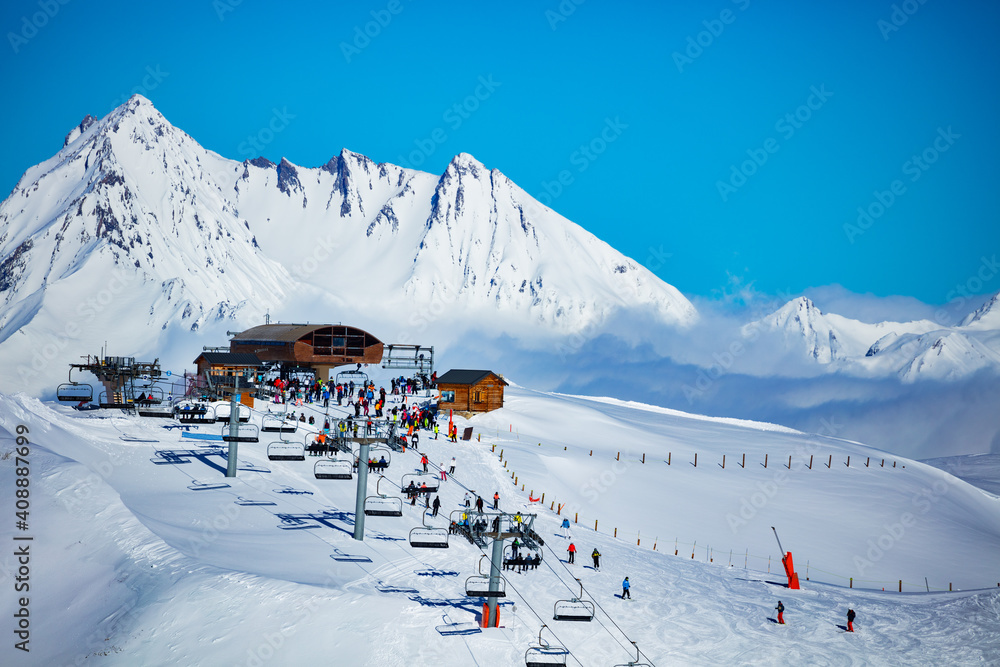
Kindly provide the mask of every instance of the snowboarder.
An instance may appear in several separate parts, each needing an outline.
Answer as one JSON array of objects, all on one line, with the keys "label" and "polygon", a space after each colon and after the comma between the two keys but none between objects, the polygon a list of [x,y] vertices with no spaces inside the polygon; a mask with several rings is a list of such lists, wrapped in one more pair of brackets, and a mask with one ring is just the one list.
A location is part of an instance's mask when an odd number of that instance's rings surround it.
[{"label": "snowboarder", "polygon": [[567,518],[564,518],[562,522],[561,526],[564,532],[564,536],[568,539],[571,538],[570,527],[570,523]]},{"label": "snowboarder", "polygon": [[629,578],[625,577],[622,584],[623,590],[622,597],[623,601],[626,597],[631,599],[630,592],[630,587]]},{"label": "snowboarder", "polygon": [[854,632],[853,627],[853,622],[856,616],[856,615],[853,609],[849,609],[847,613],[847,632]]},{"label": "snowboarder", "polygon": [[594,565],[594,570],[599,570],[600,564],[600,559],[601,555],[597,549],[595,548],[592,553],[592,557]]},{"label": "snowboarder", "polygon": [[784,624],[783,615],[784,607],[781,601],[779,600],[777,605],[775,609],[777,610],[777,622],[780,624]]},{"label": "snowboarder", "polygon": [[441,503],[439,496],[435,496],[432,506],[433,509],[432,516],[437,517]]},{"label": "snowboarder", "polygon": [[571,542],[568,548],[568,555],[569,553],[568,562],[569,564],[573,564],[575,561],[575,555],[577,550],[574,543]]},{"label": "snowboarder", "polygon": [[499,502],[500,496],[498,492],[498,491],[494,494],[493,498],[494,500],[493,509],[498,510],[499,508]]}]

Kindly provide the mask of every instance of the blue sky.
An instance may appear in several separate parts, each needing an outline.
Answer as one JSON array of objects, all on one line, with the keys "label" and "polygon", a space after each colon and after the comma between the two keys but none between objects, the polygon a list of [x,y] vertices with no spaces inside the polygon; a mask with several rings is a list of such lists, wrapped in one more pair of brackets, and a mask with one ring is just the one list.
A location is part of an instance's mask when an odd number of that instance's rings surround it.
[{"label": "blue sky", "polygon": [[71,0],[11,0],[0,9],[0,66],[9,101],[0,107],[4,146],[0,189],[9,193],[24,170],[56,153],[66,132],[88,112],[101,117],[133,92],[142,92],[173,123],[206,147],[234,160],[262,155],[317,167],[345,147],[372,158],[441,173],[454,153],[468,152],[691,296],[713,299],[748,284],[757,293],[791,293],[836,283],[851,292],[912,297],[935,305],[952,300],[958,288],[982,294],[1000,291],[1000,276],[982,268],[1000,249],[998,50],[999,5],[966,1],[766,3],[749,0],[681,3],[595,2],[424,3],[404,0],[342,3],[265,3],[254,0],[209,0],[162,5]]}]

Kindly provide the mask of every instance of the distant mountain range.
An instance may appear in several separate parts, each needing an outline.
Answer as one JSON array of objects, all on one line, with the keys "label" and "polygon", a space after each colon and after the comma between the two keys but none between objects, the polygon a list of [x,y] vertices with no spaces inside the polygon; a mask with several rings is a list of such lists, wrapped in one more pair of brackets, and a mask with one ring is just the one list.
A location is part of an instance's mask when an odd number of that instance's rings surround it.
[{"label": "distant mountain range", "polygon": [[[280,319],[292,303],[304,304],[313,321],[359,317],[398,323],[385,342],[397,342],[428,322],[520,340],[582,338],[636,322],[650,323],[649,338],[661,331],[697,333],[701,317],[689,300],[649,270],[537,201],[496,169],[489,170],[469,154],[458,154],[440,176],[371,160],[346,149],[319,168],[307,168],[263,158],[238,162],[209,151],[167,121],[146,98],[136,95],[99,121],[89,115],[65,137],[62,148],[52,158],[27,170],[0,208],[0,366],[9,380],[0,389],[45,393],[79,354],[95,353],[105,340],[114,354],[156,355],[185,336],[260,324],[267,312]],[[955,327],[945,328],[928,321],[868,324],[821,312],[808,300],[800,297],[756,323],[775,345],[834,371],[882,377],[956,379],[985,368],[1000,369],[1000,317],[995,299]]]},{"label": "distant mountain range", "polygon": [[806,297],[795,298],[773,313],[746,327],[756,327],[776,338],[790,350],[834,372],[844,372],[854,375],[877,377],[897,376],[906,383],[921,379],[954,380],[971,375],[985,369],[1000,369],[1000,308],[997,294],[982,307],[965,317],[958,326],[943,326],[930,320],[866,323],[833,314],[824,314]]}]

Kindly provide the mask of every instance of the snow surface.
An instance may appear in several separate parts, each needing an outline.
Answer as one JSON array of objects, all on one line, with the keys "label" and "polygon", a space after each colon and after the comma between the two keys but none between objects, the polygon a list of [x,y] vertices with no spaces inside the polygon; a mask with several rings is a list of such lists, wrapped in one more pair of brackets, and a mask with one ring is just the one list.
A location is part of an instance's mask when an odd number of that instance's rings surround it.
[{"label": "snow surface", "polygon": [[[14,428],[21,423],[30,429],[31,505],[31,574],[31,654],[15,653],[9,632],[0,653],[5,664],[48,665],[80,664],[295,665],[317,662],[350,665],[517,665],[545,621],[547,640],[570,648],[569,665],[626,664],[633,639],[651,664],[995,664],[999,661],[1000,499],[923,463],[896,458],[897,468],[864,468],[862,459],[876,450],[834,438],[711,420],[623,403],[541,393],[512,386],[503,409],[455,423],[475,428],[474,440],[455,445],[423,435],[420,447],[435,465],[458,457],[456,477],[442,486],[443,513],[459,507],[467,487],[488,498],[499,489],[503,509],[539,512],[538,525],[548,547],[538,571],[511,575],[499,629],[472,632],[482,601],[464,597],[463,581],[475,572],[481,551],[455,536],[448,550],[414,550],[406,542],[407,531],[420,523],[420,509],[404,505],[404,518],[367,517],[365,542],[353,541],[354,483],[312,478],[313,462],[267,461],[267,441],[240,445],[241,470],[228,488],[192,490],[193,482],[220,482],[223,456],[186,456],[187,463],[155,464],[164,451],[212,451],[216,442],[187,436],[219,434],[221,424],[182,430],[171,422],[103,412],[81,413],[22,395],[0,395],[2,503],[13,508]],[[591,624],[551,621],[552,604],[575,594],[577,576],[600,608]],[[567,546],[551,501],[580,516],[571,536],[581,551],[575,566],[559,562]],[[784,589],[772,524],[795,559],[804,589]],[[324,514],[328,523],[303,530],[283,530],[277,514]],[[413,449],[393,456],[390,481],[419,466]],[[834,468],[802,469],[800,461],[809,450],[834,454]],[[883,552],[858,574],[854,558],[868,558],[868,539],[884,544]],[[725,519],[740,512],[742,498],[757,512],[733,531]],[[855,635],[840,632],[849,606],[858,612]],[[0,615],[12,619],[14,598],[7,580]],[[635,600],[618,600],[622,577],[629,576]],[[588,554],[596,546],[604,556],[601,571],[590,569]],[[369,556],[370,563],[331,560],[333,553]],[[784,628],[772,622],[778,598],[786,607]],[[16,563],[4,549],[2,578],[9,579]],[[275,502],[273,506],[237,506],[238,498]],[[914,517],[902,535],[891,536],[907,512]],[[794,453],[794,466],[778,477],[786,453]],[[14,531],[12,519],[1,531],[8,545]],[[545,491],[545,507],[527,500]],[[747,453],[746,469],[734,465],[741,452]],[[855,589],[845,588],[843,576],[855,576]],[[471,634],[441,635],[445,626]],[[904,594],[895,593],[898,578],[904,579]]]}]

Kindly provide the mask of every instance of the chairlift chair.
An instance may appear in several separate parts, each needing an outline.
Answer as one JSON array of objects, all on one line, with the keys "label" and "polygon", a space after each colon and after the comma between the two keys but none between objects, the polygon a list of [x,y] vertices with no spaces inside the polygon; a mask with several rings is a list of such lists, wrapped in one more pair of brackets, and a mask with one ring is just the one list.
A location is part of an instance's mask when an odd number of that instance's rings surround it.
[{"label": "chairlift chair", "polygon": [[[370,447],[368,456],[370,461],[373,460],[377,463],[382,456],[386,459],[386,467],[391,466],[391,451],[388,447],[375,445]],[[360,465],[359,456],[359,450],[354,452],[354,459],[355,464]]]},{"label": "chairlift chair", "polygon": [[297,423],[293,421],[286,421],[286,413],[276,414],[267,413],[262,419],[261,431],[266,432],[291,433],[295,433],[297,427]]},{"label": "chairlift chair", "polygon": [[488,558],[484,555],[480,557],[477,567],[478,574],[468,577],[465,583],[466,595],[470,597],[495,597],[499,598],[506,597],[506,581],[504,577],[499,576],[499,588],[495,591],[490,592],[490,574],[484,574],[482,566],[483,560]]},{"label": "chairlift chair", "polygon": [[579,597],[574,597],[568,600],[558,600],[554,606],[554,610],[553,619],[559,621],[577,621],[588,622],[593,620],[595,613],[595,606],[593,602],[582,600],[583,594],[583,586],[579,579],[575,579],[580,585],[580,593]]},{"label": "chairlift chair", "polygon": [[56,392],[57,401],[68,402],[89,402],[93,400],[93,388],[91,385],[72,381],[71,377],[72,371],[72,366],[69,372],[69,382],[58,385]]},{"label": "chairlift chair", "polygon": [[112,409],[131,409],[134,407],[132,402],[124,396],[124,392],[113,392],[110,398],[108,397],[108,393],[105,391],[100,394],[98,403],[101,408]]},{"label": "chairlift chair", "polygon": [[635,661],[630,661],[626,663],[620,663],[614,666],[616,667],[651,667],[650,663],[646,662],[640,662],[640,654],[636,642],[632,641],[633,646],[636,651],[637,655]]},{"label": "chairlift chair", "polygon": [[[216,422],[230,422],[231,407],[229,403],[221,403],[215,407]],[[250,410],[244,405],[237,403],[237,418],[238,422],[248,422],[250,418]]]},{"label": "chairlift chair", "polygon": [[412,480],[415,487],[420,490],[422,484],[426,484],[426,492],[431,493],[439,491],[440,480],[438,475],[430,473],[407,473],[402,476],[400,487],[404,491]]},{"label": "chairlift chair", "polygon": [[268,444],[267,451],[268,459],[272,461],[305,461],[305,456],[304,447],[300,444],[282,440]]},{"label": "chairlift chair", "polygon": [[[175,409],[176,418],[182,423],[192,424],[205,423],[216,423],[214,408],[212,406],[202,403],[187,403],[177,406]],[[186,407],[190,409],[183,409]]]},{"label": "chairlift chair", "polygon": [[423,512],[423,525],[410,530],[409,535],[409,542],[411,547],[418,548],[448,548],[448,543],[449,535],[447,529],[428,526],[426,522],[427,513]]},{"label": "chairlift chair", "polygon": [[344,480],[349,480],[353,479],[353,470],[350,461],[345,459],[330,459],[324,458],[316,461],[314,465],[314,478],[319,479]]},{"label": "chairlift chair", "polygon": [[385,479],[384,476],[380,476],[376,484],[376,495],[367,497],[364,502],[364,514],[368,516],[379,516],[402,517],[402,499],[398,497],[391,497],[380,493],[380,483]]},{"label": "chairlift chair", "polygon": [[222,426],[222,440],[226,442],[237,442],[254,443],[259,442],[259,430],[257,426],[252,424],[245,424],[237,423],[237,435],[230,435],[228,426]]},{"label": "chairlift chair", "polygon": [[551,645],[544,641],[542,637],[542,632],[548,627],[543,624],[540,629],[539,634],[538,643],[528,648],[525,654],[525,667],[550,667],[554,665],[566,666],[569,652],[565,647],[558,645]]}]

